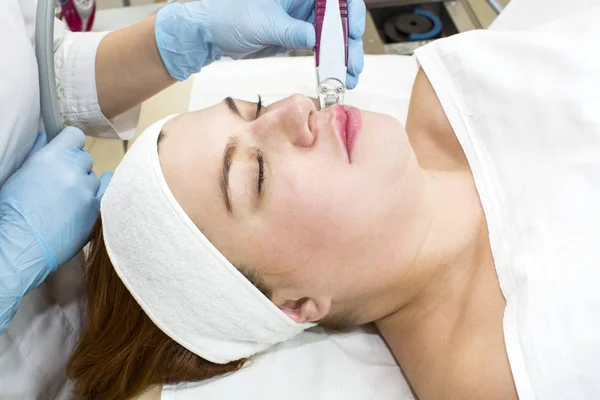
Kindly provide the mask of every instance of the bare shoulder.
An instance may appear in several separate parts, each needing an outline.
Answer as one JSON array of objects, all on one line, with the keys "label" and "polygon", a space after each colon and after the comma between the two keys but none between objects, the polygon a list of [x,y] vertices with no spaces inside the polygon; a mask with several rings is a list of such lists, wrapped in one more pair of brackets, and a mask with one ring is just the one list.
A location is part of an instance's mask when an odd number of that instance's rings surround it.
[{"label": "bare shoulder", "polygon": [[446,400],[450,399],[465,400],[517,400],[518,396],[505,344],[503,322],[506,303],[500,289],[493,262],[483,262],[464,289],[464,295],[452,298],[427,309],[426,317],[407,321],[400,318],[378,321],[377,326],[400,364],[412,387],[420,400]]},{"label": "bare shoulder", "polygon": [[[446,361],[440,363],[440,367],[448,371],[441,386],[448,390],[446,393],[455,393],[457,399],[472,400],[480,399],[497,400],[517,400],[518,396],[514,382],[508,358],[506,354],[503,342],[496,337],[471,337],[470,342],[456,347],[447,357]],[[439,391],[438,396],[432,397],[441,399]]]},{"label": "bare shoulder", "polygon": [[420,131],[423,130],[434,131],[443,134],[448,134],[452,129],[441,104],[432,85],[423,69],[419,69],[413,85],[407,121],[407,128],[410,127]]},{"label": "bare shoulder", "polygon": [[[417,396],[421,400],[446,400],[450,399],[471,400],[519,400],[505,347],[502,332],[485,329],[465,330],[444,337],[444,345],[439,346],[434,339],[418,342],[410,349],[401,349],[402,345],[392,340],[390,345]],[[436,351],[429,351],[432,347]]]},{"label": "bare shoulder", "polygon": [[406,130],[422,167],[426,168],[447,170],[462,169],[468,166],[465,155],[459,142],[432,85],[423,69],[419,69],[414,81],[406,125]]}]

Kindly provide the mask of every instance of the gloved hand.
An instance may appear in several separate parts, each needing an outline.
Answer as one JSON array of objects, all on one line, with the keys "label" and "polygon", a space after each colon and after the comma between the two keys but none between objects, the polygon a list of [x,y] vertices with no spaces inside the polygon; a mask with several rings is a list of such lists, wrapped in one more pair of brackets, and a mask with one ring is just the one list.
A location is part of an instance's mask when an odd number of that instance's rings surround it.
[{"label": "gloved hand", "polygon": [[0,190],[0,335],[12,319],[23,296],[31,289],[38,285],[52,272],[75,255],[85,244],[99,213],[100,200],[110,180],[111,174],[104,174],[100,180],[92,171],[92,157],[83,150],[86,138],[78,128],[66,128],[47,145],[45,133],[41,133],[22,167],[11,176]]},{"label": "gloved hand", "polygon": [[[312,24],[314,20],[314,0],[203,0],[184,4],[174,3],[161,9],[157,15],[155,27],[156,42],[167,71],[176,79],[183,80],[220,57],[227,56],[235,59],[263,57],[294,49],[313,49],[316,42],[315,30]],[[364,55],[362,41],[365,27],[366,9],[363,0],[349,0],[349,52],[347,84],[348,89],[356,87],[359,75],[363,70]]]}]

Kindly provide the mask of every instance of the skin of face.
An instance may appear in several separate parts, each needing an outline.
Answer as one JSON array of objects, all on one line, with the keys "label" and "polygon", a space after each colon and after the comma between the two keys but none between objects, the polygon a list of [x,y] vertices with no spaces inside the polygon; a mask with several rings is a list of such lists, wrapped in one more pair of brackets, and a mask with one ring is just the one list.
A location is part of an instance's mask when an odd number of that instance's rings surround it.
[{"label": "skin of face", "polygon": [[[360,322],[373,321],[388,311],[382,297],[398,288],[391,284],[402,278],[415,255],[413,249],[421,238],[412,238],[411,230],[418,222],[421,170],[402,124],[390,116],[353,109],[352,113],[360,115],[359,130],[350,156],[340,135],[339,110],[332,108],[320,111],[316,100],[300,95],[294,95],[263,108],[257,116],[257,104],[237,100],[233,101],[241,116],[235,114],[225,101],[212,107],[178,116],[165,125],[159,148],[160,163],[169,187],[185,211],[213,244],[236,266],[254,269],[274,291],[272,301],[297,322],[317,321],[342,310],[369,305],[372,315],[363,315]],[[232,211],[228,211],[221,188],[224,148],[234,142],[238,144],[230,166],[227,191]]]}]

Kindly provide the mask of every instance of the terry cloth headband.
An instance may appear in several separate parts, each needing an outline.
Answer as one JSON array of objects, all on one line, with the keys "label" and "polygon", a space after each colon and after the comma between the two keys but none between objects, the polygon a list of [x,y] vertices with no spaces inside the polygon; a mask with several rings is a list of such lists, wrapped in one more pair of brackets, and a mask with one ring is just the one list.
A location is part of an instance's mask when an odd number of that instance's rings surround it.
[{"label": "terry cloth headband", "polygon": [[171,116],[152,125],[137,139],[116,170],[101,203],[101,210],[105,246],[116,273],[150,319],[169,337],[193,353],[211,362],[222,364],[251,356],[281,342],[288,340],[313,325],[296,323],[277,307],[237,270],[203,234],[183,210],[168,187],[159,162],[157,142],[160,132]]}]

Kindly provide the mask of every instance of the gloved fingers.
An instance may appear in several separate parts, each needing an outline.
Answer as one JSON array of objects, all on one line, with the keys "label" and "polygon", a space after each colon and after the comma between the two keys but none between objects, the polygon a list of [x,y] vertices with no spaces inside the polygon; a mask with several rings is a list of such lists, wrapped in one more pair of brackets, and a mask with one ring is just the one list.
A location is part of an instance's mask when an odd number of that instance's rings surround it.
[{"label": "gloved fingers", "polygon": [[106,171],[100,178],[100,184],[95,196],[96,200],[101,200],[112,178],[113,174],[112,172]]},{"label": "gloved fingers", "polygon": [[350,39],[348,45],[348,71],[351,75],[358,76],[363,71],[364,65],[364,53],[363,44],[362,40]]},{"label": "gloved fingers", "polygon": [[310,15],[307,20],[307,22],[308,22],[314,25],[315,18],[315,14],[314,7]]},{"label": "gloved fingers", "polygon": [[94,171],[90,171],[90,172],[87,177],[85,177],[84,181],[85,183],[85,187],[93,194],[92,197],[95,201],[96,200],[97,194],[100,189],[101,185],[101,182],[97,175]]},{"label": "gloved fingers", "polygon": [[349,0],[348,3],[349,32],[350,38],[355,39],[361,39],[364,34],[365,30],[366,18],[366,8],[365,4],[363,0]]},{"label": "gloved fingers", "polygon": [[72,153],[72,159],[77,166],[81,167],[86,174],[90,172],[93,166],[93,159],[91,155],[87,152],[83,150],[78,149],[74,149]]},{"label": "gloved fingers", "polygon": [[50,145],[53,146],[57,146],[60,148],[67,149],[75,147],[82,150],[85,145],[85,136],[83,132],[79,129],[74,127],[68,127],[62,130],[51,142]]},{"label": "gloved fingers", "polygon": [[279,0],[277,1],[280,5],[290,16],[307,21],[312,12],[314,14],[314,8],[315,0]]},{"label": "gloved fingers", "polygon": [[358,40],[350,39],[348,46],[348,65],[346,85],[347,89],[353,89],[357,86],[358,82],[358,76],[362,73],[364,66],[364,53],[363,44],[362,40]]},{"label": "gloved fingers", "polygon": [[346,85],[347,89],[351,90],[355,88],[357,88],[356,87],[358,83],[358,76],[350,75],[348,72],[346,79]]},{"label": "gloved fingers", "polygon": [[42,148],[47,144],[47,138],[46,133],[47,132],[43,131],[39,133],[33,146],[26,158],[25,161],[29,159]]},{"label": "gloved fingers", "polygon": [[265,42],[261,45],[272,45],[284,47],[289,50],[296,49],[312,50],[315,46],[316,40],[316,35],[313,25],[303,20],[296,19],[287,14],[284,9],[280,8],[276,11],[276,15],[271,15],[273,29],[269,29],[266,33]]}]

